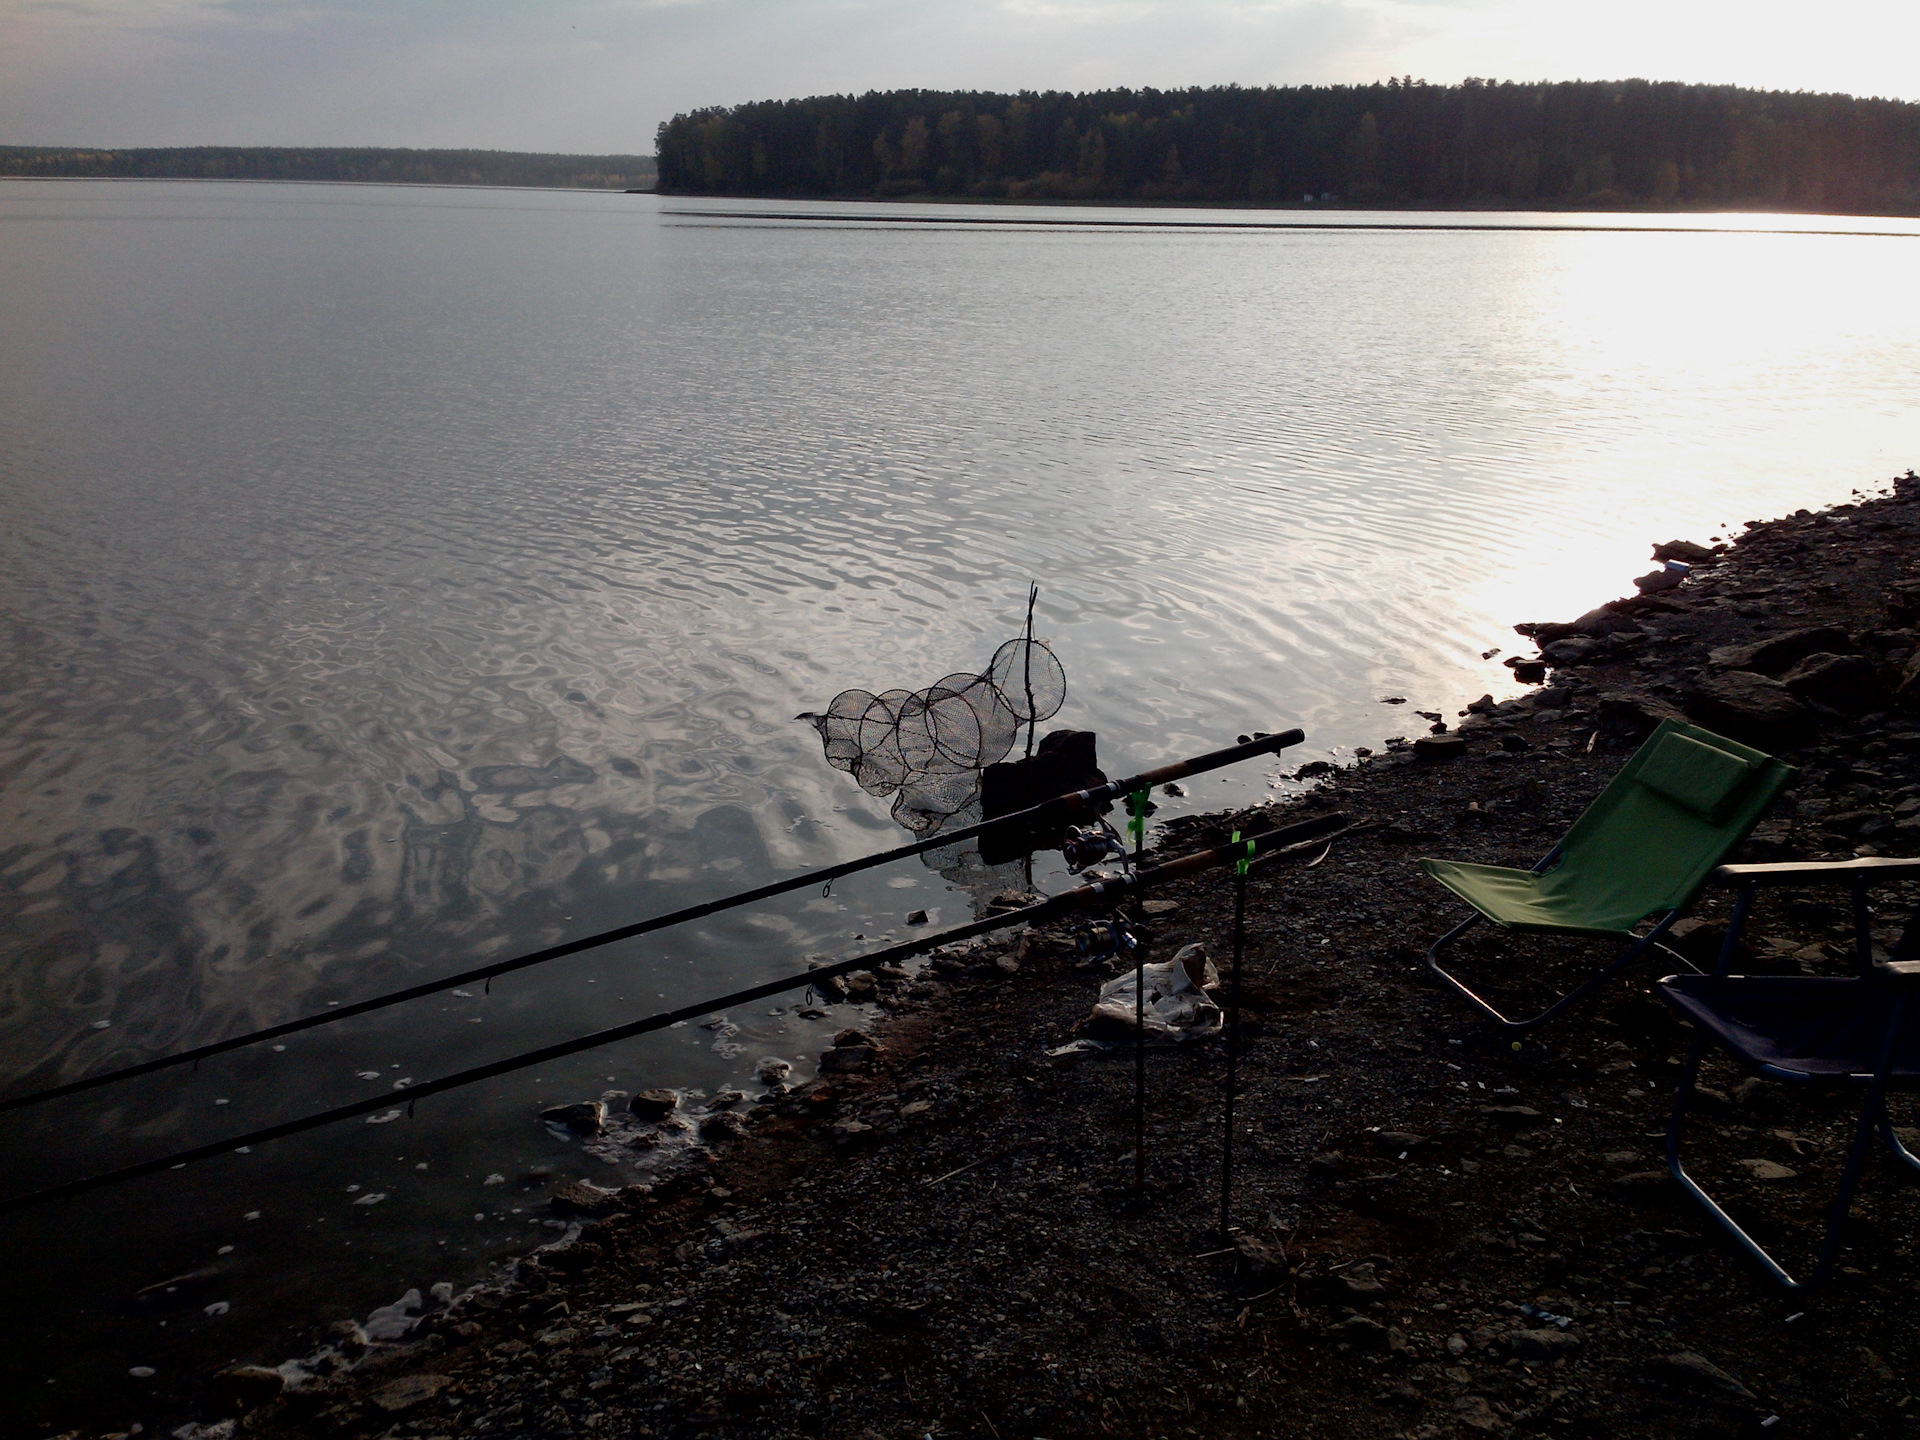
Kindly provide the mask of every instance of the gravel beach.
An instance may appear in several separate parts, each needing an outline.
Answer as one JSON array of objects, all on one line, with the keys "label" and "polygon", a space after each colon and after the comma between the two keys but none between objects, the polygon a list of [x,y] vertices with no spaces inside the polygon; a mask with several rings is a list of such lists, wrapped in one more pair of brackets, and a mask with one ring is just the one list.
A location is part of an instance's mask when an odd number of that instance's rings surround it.
[{"label": "gravel beach", "polygon": [[[1405,702],[1406,737],[1269,808],[1154,826],[1148,840],[1162,858],[1320,812],[1343,811],[1355,826],[1326,851],[1256,869],[1250,883],[1230,1230],[1219,1225],[1225,1053],[1219,1037],[1151,1052],[1147,1069],[1147,1194],[1134,1192],[1132,1050],[1074,1049],[1102,984],[1132,963],[1083,961],[1067,929],[1014,932],[871,981],[874,1021],[839,1034],[817,1080],[691,1116],[703,1141],[671,1179],[608,1192],[569,1175],[516,1181],[571,1225],[500,1284],[422,1299],[336,1330],[304,1366],[241,1367],[207,1379],[193,1416],[145,1417],[191,1440],[219,1437],[917,1437],[1563,1435],[1852,1437],[1920,1433],[1920,1334],[1912,1315],[1920,1187],[1874,1158],[1835,1283],[1812,1298],[1773,1289],[1664,1174],[1661,1137],[1689,1032],[1648,992],[1656,962],[1518,1043],[1477,1022],[1424,971],[1422,951],[1464,911],[1414,864],[1423,854],[1525,867],[1543,855],[1660,719],[1679,715],[1786,757],[1800,772],[1737,859],[1920,854],[1920,478],[1908,473],[1881,496],[1750,526],[1735,544],[1662,544],[1656,556],[1688,564],[1573,622],[1517,627],[1541,648],[1546,684],[1431,721]],[[1741,1214],[1801,1264],[1822,1225],[1857,1101],[1799,1093],[1711,1060],[1692,1156]],[[1747,931],[1751,973],[1845,973],[1852,933],[1844,891],[1769,892]],[[1232,881],[1223,870],[1155,891],[1137,928],[1153,962],[1198,943],[1224,973],[1231,953]],[[1461,946],[1462,966],[1516,1006],[1548,995],[1596,952],[1493,935]],[[1729,895],[1709,889],[1673,943],[1704,962],[1717,951]],[[1877,893],[1876,938],[1889,945],[1914,904],[1913,886]]]}]

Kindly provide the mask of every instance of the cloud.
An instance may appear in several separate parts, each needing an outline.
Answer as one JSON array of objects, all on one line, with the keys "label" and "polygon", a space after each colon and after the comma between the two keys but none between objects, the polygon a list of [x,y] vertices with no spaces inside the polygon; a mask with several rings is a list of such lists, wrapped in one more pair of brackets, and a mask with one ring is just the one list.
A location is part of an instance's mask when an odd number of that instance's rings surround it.
[{"label": "cloud", "polygon": [[1831,0],[1817,12],[1778,0],[1751,0],[1735,12],[1713,0],[1060,0],[544,0],[0,0],[0,141],[110,145],[205,143],[481,145],[500,148],[593,151],[647,150],[659,119],[693,106],[808,94],[908,87],[1003,89],[1368,81],[1402,73],[1442,82],[1471,75],[1568,79],[1635,75],[1888,94],[1920,94],[1905,57],[1920,46],[1920,8],[1881,0]]}]

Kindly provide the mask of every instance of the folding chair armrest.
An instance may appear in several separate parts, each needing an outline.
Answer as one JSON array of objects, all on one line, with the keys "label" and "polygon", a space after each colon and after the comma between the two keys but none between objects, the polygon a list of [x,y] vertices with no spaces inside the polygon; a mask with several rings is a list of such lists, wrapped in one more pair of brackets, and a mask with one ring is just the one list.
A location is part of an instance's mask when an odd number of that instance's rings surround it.
[{"label": "folding chair armrest", "polygon": [[1920,858],[1864,857],[1848,861],[1771,863],[1723,865],[1713,871],[1710,878],[1721,883],[1742,886],[1830,884],[1861,885],[1920,877]]},{"label": "folding chair armrest", "polygon": [[1881,981],[1906,987],[1920,985],[1920,960],[1906,959],[1876,960],[1872,962],[1873,975]]}]

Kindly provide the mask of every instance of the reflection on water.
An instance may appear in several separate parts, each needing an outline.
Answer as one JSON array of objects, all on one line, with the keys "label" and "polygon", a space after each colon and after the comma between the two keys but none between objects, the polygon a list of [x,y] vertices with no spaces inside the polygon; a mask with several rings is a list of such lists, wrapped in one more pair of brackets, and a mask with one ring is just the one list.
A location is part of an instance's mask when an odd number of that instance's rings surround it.
[{"label": "reflection on water", "polygon": [[[1027,579],[1043,583],[1039,622],[1075,681],[1059,723],[1097,730],[1112,773],[1215,747],[1239,731],[1303,724],[1315,755],[1376,742],[1395,725],[1381,694],[1452,705],[1499,685],[1512,621],[1571,613],[1618,592],[1648,543],[1841,496],[1915,462],[1920,320],[1910,238],[1789,234],[1048,232],[670,220],[651,196],[67,182],[0,190],[0,968],[0,1055],[16,1086],[74,1077],[606,926],[904,838],[791,718],[843,689],[963,668],[1020,626]],[[535,1233],[483,1177],[534,1164],[592,1165],[529,1121],[543,1094],[745,1079],[758,1055],[817,1051],[818,1029],[771,1005],[721,1052],[695,1027],[430,1103],[410,1127],[312,1136],[5,1226],[16,1264],[61,1333],[90,1335],[91,1359],[21,1348],[19,1379],[121,1377],[130,1355],[291,1346],[296,1325],[477,1268]],[[692,999],[882,934],[945,888],[938,874],[911,866],[501,983],[1,1127],[7,1173],[47,1180]],[[130,1286],[194,1267],[225,1243],[241,1263],[228,1318],[128,1310]],[[1264,793],[1256,767],[1196,785],[1193,806]],[[378,1181],[387,1203],[355,1208],[345,1186]]]}]

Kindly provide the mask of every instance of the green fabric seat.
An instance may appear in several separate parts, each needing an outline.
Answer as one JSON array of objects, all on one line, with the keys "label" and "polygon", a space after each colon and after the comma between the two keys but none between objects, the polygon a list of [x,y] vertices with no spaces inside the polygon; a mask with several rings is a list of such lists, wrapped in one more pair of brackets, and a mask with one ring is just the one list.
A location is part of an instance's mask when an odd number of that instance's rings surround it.
[{"label": "green fabric seat", "polygon": [[[1727,854],[1744,839],[1795,771],[1778,759],[1682,721],[1663,722],[1580,817],[1549,858],[1533,871],[1428,858],[1421,867],[1485,918],[1513,932],[1613,939],[1634,947],[1623,964],[1665,930]],[[1474,922],[1445,935],[1429,952],[1429,965],[1456,989],[1502,1023],[1518,1028],[1540,1021],[1509,1022],[1437,965],[1436,952]],[[1632,929],[1654,916],[1665,916],[1655,936],[1636,940]]]}]

